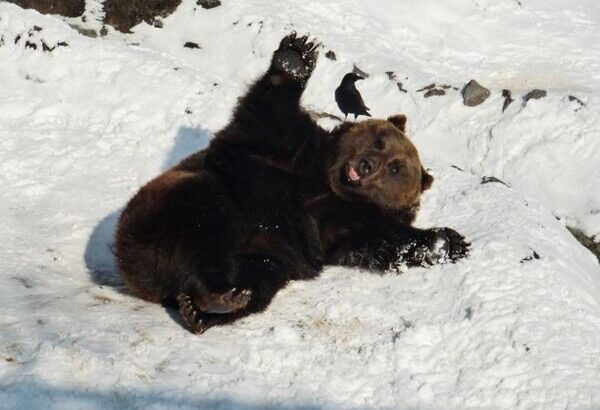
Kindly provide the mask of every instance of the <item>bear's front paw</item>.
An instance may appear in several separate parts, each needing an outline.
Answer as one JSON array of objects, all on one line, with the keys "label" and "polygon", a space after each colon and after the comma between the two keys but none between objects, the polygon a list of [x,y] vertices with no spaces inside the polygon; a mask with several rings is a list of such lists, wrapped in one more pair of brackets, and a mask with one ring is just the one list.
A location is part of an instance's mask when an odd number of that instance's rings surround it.
[{"label": "bear's front paw", "polygon": [[292,32],[281,40],[279,48],[274,52],[271,65],[274,70],[284,74],[304,84],[310,76],[316,65],[319,44],[314,41],[308,41],[308,36],[297,37],[296,32]]},{"label": "bear's front paw", "polygon": [[468,255],[470,247],[470,243],[465,241],[465,237],[454,230],[450,228],[437,228],[432,230],[434,234],[430,249],[427,256],[428,262],[432,264],[449,262],[454,263]]}]

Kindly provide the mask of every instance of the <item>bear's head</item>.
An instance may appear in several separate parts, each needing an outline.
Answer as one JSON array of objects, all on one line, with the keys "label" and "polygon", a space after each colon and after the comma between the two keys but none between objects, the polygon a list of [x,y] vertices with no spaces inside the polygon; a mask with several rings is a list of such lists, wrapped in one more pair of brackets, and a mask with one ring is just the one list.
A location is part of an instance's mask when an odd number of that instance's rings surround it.
[{"label": "bear's head", "polygon": [[333,131],[332,135],[335,146],[333,158],[329,161],[328,172],[329,184],[333,192],[344,199],[365,201],[392,211],[407,211],[414,217],[419,207],[421,194],[432,185],[433,177],[425,171],[421,163],[418,152],[406,134],[406,115],[396,115],[384,120],[371,120],[355,123],[344,123]]}]

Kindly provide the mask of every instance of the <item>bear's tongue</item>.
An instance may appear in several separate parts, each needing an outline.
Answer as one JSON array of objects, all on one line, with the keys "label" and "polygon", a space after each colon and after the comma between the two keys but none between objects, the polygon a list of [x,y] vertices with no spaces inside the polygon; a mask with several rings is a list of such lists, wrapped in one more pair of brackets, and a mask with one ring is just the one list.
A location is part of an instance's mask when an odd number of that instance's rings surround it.
[{"label": "bear's tongue", "polygon": [[348,176],[351,180],[356,182],[356,181],[360,180],[360,177],[356,170],[352,167],[350,167],[348,174]]}]

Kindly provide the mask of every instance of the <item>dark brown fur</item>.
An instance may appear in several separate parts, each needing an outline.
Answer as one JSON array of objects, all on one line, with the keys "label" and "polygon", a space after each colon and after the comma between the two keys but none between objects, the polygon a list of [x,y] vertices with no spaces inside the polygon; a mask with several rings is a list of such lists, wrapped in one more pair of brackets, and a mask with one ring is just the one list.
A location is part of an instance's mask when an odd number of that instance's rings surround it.
[{"label": "dark brown fur", "polygon": [[448,228],[421,230],[410,226],[418,209],[421,193],[430,186],[433,179],[422,167],[417,151],[406,135],[404,115],[343,125],[331,132],[323,131],[299,106],[301,94],[316,62],[316,46],[293,34],[283,39],[266,74],[256,82],[239,102],[230,124],[216,135],[207,149],[191,156],[144,186],[127,205],[118,225],[116,251],[121,272],[128,286],[144,299],[178,307],[186,328],[199,333],[214,325],[227,323],[266,308],[276,293],[291,280],[310,279],[319,275],[325,263],[357,266],[379,272],[396,268],[399,264],[420,265],[458,259],[466,254],[468,246],[460,235]]}]

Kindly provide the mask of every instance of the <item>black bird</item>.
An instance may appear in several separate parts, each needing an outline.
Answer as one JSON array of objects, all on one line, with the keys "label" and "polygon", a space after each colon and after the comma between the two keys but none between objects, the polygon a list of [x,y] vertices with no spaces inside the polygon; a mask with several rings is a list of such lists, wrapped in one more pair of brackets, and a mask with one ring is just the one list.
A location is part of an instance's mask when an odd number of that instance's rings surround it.
[{"label": "black bird", "polygon": [[364,77],[354,73],[348,73],[343,78],[340,85],[335,91],[335,98],[339,108],[345,115],[345,120],[348,114],[354,114],[354,120],[360,115],[371,116],[368,112],[370,110],[365,105],[360,93],[355,86],[355,81],[364,79]]}]

